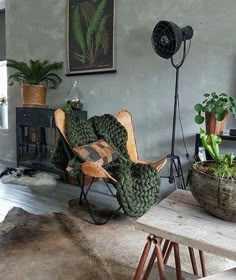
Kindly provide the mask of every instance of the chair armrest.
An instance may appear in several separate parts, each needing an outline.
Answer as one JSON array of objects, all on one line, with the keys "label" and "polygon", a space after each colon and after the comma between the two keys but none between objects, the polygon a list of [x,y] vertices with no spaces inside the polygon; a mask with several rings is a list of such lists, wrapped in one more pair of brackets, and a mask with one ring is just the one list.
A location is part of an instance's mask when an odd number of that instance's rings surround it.
[{"label": "chair armrest", "polygon": [[164,158],[160,160],[159,161],[154,163],[149,161],[144,160],[140,160],[140,158],[137,162],[137,163],[148,164],[152,166],[160,172],[162,168],[166,165],[167,161],[167,158]]},{"label": "chair armrest", "polygon": [[92,162],[84,162],[81,167],[81,171],[86,175],[97,178],[110,179],[114,182],[117,182],[104,168],[97,164]]}]

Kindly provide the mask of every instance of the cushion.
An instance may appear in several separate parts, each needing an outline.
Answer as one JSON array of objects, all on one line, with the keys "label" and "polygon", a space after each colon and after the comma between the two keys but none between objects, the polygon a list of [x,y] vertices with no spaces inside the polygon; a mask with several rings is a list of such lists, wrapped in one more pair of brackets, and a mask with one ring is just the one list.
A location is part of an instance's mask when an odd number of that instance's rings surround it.
[{"label": "cushion", "polygon": [[117,158],[117,154],[115,153],[114,149],[103,140],[99,140],[99,141],[89,144],[81,146],[75,147],[73,149],[76,153],[78,157],[84,161],[95,162],[100,165],[105,165],[109,163]]}]

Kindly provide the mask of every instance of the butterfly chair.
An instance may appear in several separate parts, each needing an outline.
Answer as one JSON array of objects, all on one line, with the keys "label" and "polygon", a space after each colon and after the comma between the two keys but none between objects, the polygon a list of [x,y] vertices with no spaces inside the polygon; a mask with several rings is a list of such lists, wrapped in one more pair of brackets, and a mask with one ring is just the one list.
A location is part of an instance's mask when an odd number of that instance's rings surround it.
[{"label": "butterfly chair", "polygon": [[[81,192],[79,202],[81,204],[85,203],[92,220],[94,224],[101,225],[107,223],[111,218],[115,216],[117,212],[122,208],[118,207],[104,222],[98,222],[96,218],[93,210],[88,200],[87,195],[93,183],[98,180],[103,180],[108,189],[113,197],[117,197],[112,191],[109,185],[109,183],[115,184],[117,181],[101,166],[93,162],[86,161],[81,165],[82,178],[80,177],[77,178],[78,185],[81,187]],[[136,144],[134,131],[132,117],[130,113],[126,110],[122,110],[115,115],[116,119],[125,127],[128,133],[127,150],[131,160],[136,163],[149,164],[159,171],[163,168],[167,161],[166,157],[155,163],[139,159]],[[63,145],[67,154],[68,160],[72,159],[76,154],[70,145],[66,135],[65,117],[65,113],[61,109],[57,109],[54,114],[55,118],[55,122],[56,126],[59,131]],[[85,182],[87,177],[91,177],[91,181],[86,190],[85,189]]]}]

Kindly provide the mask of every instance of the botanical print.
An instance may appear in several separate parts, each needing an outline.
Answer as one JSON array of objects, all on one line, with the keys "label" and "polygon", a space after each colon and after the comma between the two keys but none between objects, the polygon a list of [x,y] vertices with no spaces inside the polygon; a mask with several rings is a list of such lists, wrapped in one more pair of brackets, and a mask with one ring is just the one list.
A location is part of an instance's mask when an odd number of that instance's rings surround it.
[{"label": "botanical print", "polygon": [[79,74],[95,72],[114,71],[114,0],[69,0],[68,15],[68,59],[69,73],[77,73]]}]

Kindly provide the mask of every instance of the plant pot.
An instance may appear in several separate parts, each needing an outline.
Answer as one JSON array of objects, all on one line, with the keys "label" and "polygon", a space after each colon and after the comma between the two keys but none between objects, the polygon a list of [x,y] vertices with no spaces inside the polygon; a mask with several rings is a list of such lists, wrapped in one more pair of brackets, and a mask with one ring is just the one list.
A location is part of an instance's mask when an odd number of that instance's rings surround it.
[{"label": "plant pot", "polygon": [[21,86],[22,98],[22,102],[23,106],[30,107],[47,107],[46,104],[46,99],[47,87],[46,87],[42,85],[36,85],[22,84]]},{"label": "plant pot", "polygon": [[192,172],[190,178],[190,186],[192,194],[202,207],[215,216],[228,221],[236,222],[236,181],[228,179],[224,179],[220,178],[201,172],[196,169],[199,164],[208,164],[214,161],[207,161],[205,162],[198,162],[193,165]]},{"label": "plant pot", "polygon": [[206,133],[209,134],[213,134],[222,135],[224,130],[225,124],[227,120],[228,116],[228,113],[226,113],[225,118],[221,121],[216,120],[215,116],[215,112],[210,112],[212,113],[206,112],[205,115]]}]

